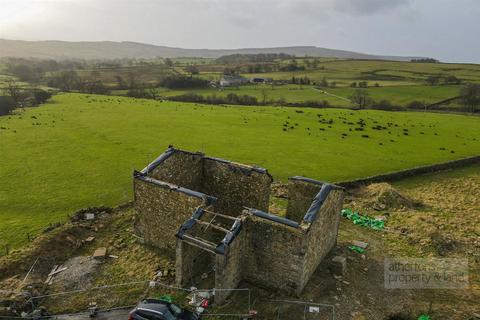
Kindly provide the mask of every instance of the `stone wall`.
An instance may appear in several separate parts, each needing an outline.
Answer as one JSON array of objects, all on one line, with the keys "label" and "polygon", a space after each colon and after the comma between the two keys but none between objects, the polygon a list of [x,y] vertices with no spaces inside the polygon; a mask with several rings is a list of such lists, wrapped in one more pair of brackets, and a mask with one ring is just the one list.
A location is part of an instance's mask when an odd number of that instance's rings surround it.
[{"label": "stone wall", "polygon": [[[214,262],[215,256],[214,254],[187,243],[177,238],[176,249],[176,269],[175,278],[177,286],[182,287],[189,287],[194,284],[194,280],[199,278],[205,272],[209,272],[208,267]],[[210,289],[208,288],[198,288],[201,289]]]},{"label": "stone wall", "polygon": [[136,217],[135,226],[136,230],[144,239],[146,243],[173,253],[175,249],[175,235],[180,227],[192,214],[198,206],[207,205],[207,200],[201,197],[190,195],[177,189],[147,181],[141,177],[134,178],[134,204],[136,212]]},{"label": "stone wall", "polygon": [[277,289],[288,292],[297,292],[302,273],[304,249],[303,250],[304,235],[299,229],[288,226],[261,218],[250,216],[246,222],[242,231],[246,233],[247,244],[245,253],[243,259],[243,277],[247,281],[263,287]]},{"label": "stone wall", "polygon": [[338,230],[343,202],[344,194],[343,190],[337,188],[330,191],[326,199],[317,214],[314,221],[310,224],[309,228],[306,232],[305,239],[305,253],[303,270],[300,282],[299,292],[301,292],[320,263],[331,250],[335,247],[337,242]]},{"label": "stone wall", "polygon": [[204,158],[204,168],[202,192],[213,196],[218,199],[214,206],[214,211],[234,216],[239,216],[245,206],[267,211],[269,206],[270,186],[272,180],[271,176],[265,171],[250,167],[210,158]]},{"label": "stone wall", "polygon": [[300,223],[303,219],[313,200],[320,190],[322,186],[322,183],[317,183],[305,181],[298,178],[294,177],[289,179],[288,188],[288,200],[286,216],[289,219]]},{"label": "stone wall", "polygon": [[[299,295],[320,262],[336,244],[344,189],[300,176],[291,178],[289,185],[289,199],[286,218],[268,214],[271,177],[265,169],[243,165],[220,159],[206,157],[200,153],[191,153],[171,148],[141,172],[136,172],[134,176],[134,191],[136,215],[136,228],[150,245],[172,252],[176,249],[176,284],[183,287],[192,285],[193,278],[200,276],[208,266],[215,265],[215,285],[217,289],[233,289],[243,280],[265,287]],[[193,224],[192,214],[209,213],[201,210],[195,211],[198,207],[236,217],[241,215],[241,224],[237,220],[235,230],[225,238],[223,231],[212,228],[206,230],[202,224]],[[214,253],[204,250],[175,237],[180,227],[186,220],[189,233],[217,246]],[[216,301],[222,303],[230,293],[219,291]],[[242,215],[245,206],[251,208],[248,214]],[[207,216],[205,222],[212,220]],[[200,219],[200,215],[193,217]]]},{"label": "stone wall", "polygon": [[203,173],[203,162],[201,153],[193,153],[177,150],[173,150],[172,154],[160,163],[149,172],[146,174],[150,177],[157,180],[167,182],[175,185],[184,187],[192,190],[196,190],[200,191]]},{"label": "stone wall", "polygon": [[374,183],[395,181],[411,177],[434,172],[451,169],[469,166],[475,164],[480,163],[480,156],[475,156],[462,159],[456,160],[430,165],[424,166],[378,175],[365,178],[341,182],[337,183],[337,185],[347,188],[354,188]]},{"label": "stone wall", "polygon": [[222,291],[221,289],[228,289],[237,288],[243,277],[242,270],[245,251],[244,249],[245,243],[245,234],[242,233],[234,239],[230,245],[227,251],[224,255],[218,254],[216,256],[215,281],[215,288],[220,290],[216,290],[215,302],[221,304],[226,300],[231,293],[230,291]]}]

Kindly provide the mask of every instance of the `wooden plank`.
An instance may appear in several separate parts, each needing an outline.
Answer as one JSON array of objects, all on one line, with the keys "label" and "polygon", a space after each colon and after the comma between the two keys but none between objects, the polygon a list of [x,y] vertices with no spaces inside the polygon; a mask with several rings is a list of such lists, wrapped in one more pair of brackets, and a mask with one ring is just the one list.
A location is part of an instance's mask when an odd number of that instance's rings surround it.
[{"label": "wooden plank", "polygon": [[52,269],[47,278],[45,282],[45,284],[49,284],[50,281],[52,277],[52,273],[56,271],[59,266],[58,265],[54,265],[53,269]]},{"label": "wooden plank", "polygon": [[53,276],[68,269],[68,267],[62,267],[64,268],[60,268],[58,269],[54,272],[49,275]]},{"label": "wooden plank", "polygon": [[93,255],[93,258],[103,258],[105,257],[107,253],[107,249],[105,247],[101,247],[96,249]]}]

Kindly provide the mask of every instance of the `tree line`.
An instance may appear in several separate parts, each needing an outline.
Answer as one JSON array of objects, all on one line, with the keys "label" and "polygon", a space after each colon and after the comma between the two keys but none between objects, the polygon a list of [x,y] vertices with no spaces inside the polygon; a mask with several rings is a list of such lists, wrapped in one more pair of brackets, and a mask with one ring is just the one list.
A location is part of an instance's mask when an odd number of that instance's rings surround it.
[{"label": "tree line", "polygon": [[52,97],[52,93],[42,89],[38,88],[30,88],[22,87],[17,81],[12,79],[6,80],[3,88],[1,88],[2,95],[0,97],[0,115],[6,115],[12,113],[15,109],[20,108],[24,108],[28,107],[37,106],[44,103]]}]

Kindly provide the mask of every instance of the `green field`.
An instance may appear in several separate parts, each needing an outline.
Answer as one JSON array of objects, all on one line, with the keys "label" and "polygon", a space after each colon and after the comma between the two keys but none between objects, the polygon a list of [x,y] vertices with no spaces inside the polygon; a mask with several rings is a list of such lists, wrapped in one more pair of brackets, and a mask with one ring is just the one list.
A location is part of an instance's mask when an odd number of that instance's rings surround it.
[{"label": "green field", "polygon": [[[330,80],[334,80],[346,84],[359,79],[365,80],[373,82],[380,81],[420,82],[423,82],[428,75],[436,74],[454,75],[467,81],[480,81],[480,65],[468,64],[427,63],[418,63],[391,61],[369,60],[342,60],[338,59],[320,63],[319,68],[312,70],[302,71],[296,72],[295,76],[307,76],[315,80],[321,79],[324,77]],[[276,72],[265,74],[258,74],[276,79],[290,79],[292,76],[292,72]]]},{"label": "green field", "polygon": [[[353,103],[343,100],[349,99],[356,89],[348,87],[330,88],[325,90],[330,93],[345,99],[341,99],[321,92],[325,89],[316,90],[314,86],[298,85],[291,85],[273,86],[267,85],[247,85],[249,86],[229,87],[221,89],[212,88],[208,89],[186,90],[171,90],[165,89],[161,90],[160,95],[167,97],[175,96],[188,93],[194,93],[206,96],[214,95],[219,96],[225,96],[230,93],[234,93],[238,95],[248,95],[256,97],[261,103],[265,93],[267,101],[272,100],[285,99],[286,102],[291,102],[296,103],[308,101],[328,101],[332,106],[339,107],[352,107]],[[404,106],[409,103],[416,100],[430,104],[444,100],[459,95],[460,86],[404,86],[371,87],[366,89],[372,99],[376,101],[387,100],[395,105]]]},{"label": "green field", "polygon": [[[16,247],[24,243],[28,232],[34,233],[51,223],[65,219],[68,214],[80,208],[95,205],[114,205],[131,199],[131,177],[133,169],[140,169],[166,149],[169,144],[186,149],[203,151],[211,155],[266,167],[278,180],[293,175],[301,175],[328,181],[338,181],[480,154],[480,117],[418,113],[324,109],[265,107],[237,107],[211,106],[116,97],[73,94],[62,94],[54,97],[51,103],[10,116],[0,117],[0,254],[6,242]],[[365,121],[364,131],[355,131],[361,118]],[[380,130],[371,129],[380,125]]]}]

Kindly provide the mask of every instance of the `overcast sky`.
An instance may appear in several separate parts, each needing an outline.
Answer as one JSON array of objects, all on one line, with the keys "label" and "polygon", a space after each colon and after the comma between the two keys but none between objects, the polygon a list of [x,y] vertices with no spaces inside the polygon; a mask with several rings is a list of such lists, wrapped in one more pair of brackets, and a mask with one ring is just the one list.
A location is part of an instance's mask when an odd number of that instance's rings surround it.
[{"label": "overcast sky", "polygon": [[107,40],[120,41],[132,41],[188,48],[228,48],[308,45],[376,54],[430,56],[446,61],[459,62],[480,62],[480,0],[0,0],[0,38],[28,40],[50,40],[89,41]]}]

